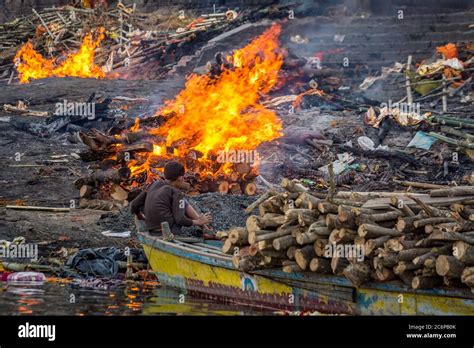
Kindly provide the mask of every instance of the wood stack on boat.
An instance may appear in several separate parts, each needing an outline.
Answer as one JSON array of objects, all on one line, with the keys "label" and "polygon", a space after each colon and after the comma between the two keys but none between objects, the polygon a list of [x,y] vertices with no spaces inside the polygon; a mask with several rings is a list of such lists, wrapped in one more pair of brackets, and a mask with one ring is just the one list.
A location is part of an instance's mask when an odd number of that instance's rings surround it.
[{"label": "wood stack on boat", "polygon": [[443,285],[451,287],[470,287],[474,292],[474,186],[467,186],[431,190],[429,194],[383,193],[378,192],[354,194],[340,193],[331,198],[319,198],[298,182],[284,179],[282,185],[284,192],[268,191],[246,210],[250,212],[258,207],[259,214],[250,216],[244,228],[234,228],[220,236],[226,238],[222,251],[233,255],[233,264],[243,271],[251,271],[256,269],[282,267],[283,272],[312,272],[345,276],[356,288],[369,281],[385,282],[398,279],[415,289],[426,289]]}]

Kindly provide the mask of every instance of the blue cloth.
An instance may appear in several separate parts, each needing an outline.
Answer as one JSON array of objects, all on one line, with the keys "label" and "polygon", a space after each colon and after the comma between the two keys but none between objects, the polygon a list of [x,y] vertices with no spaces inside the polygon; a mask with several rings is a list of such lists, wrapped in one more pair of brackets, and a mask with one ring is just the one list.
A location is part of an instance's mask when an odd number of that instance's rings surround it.
[{"label": "blue cloth", "polygon": [[435,138],[430,136],[424,132],[420,131],[418,131],[414,137],[410,142],[407,147],[413,147],[421,149],[428,150],[431,148],[432,144],[436,142],[438,140]]}]

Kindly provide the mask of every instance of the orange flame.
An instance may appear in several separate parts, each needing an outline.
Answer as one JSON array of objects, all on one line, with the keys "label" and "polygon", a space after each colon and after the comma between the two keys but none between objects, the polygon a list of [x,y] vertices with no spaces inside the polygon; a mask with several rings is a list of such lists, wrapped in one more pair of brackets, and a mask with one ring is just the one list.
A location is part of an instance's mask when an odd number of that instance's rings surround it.
[{"label": "orange flame", "polygon": [[166,101],[164,107],[156,113],[170,118],[159,128],[150,130],[151,134],[167,139],[165,143],[155,147],[155,151],[142,166],[136,166],[136,162],[131,164],[132,174],[151,169],[149,161],[154,156],[167,157],[166,147],[173,147],[173,156],[186,156],[191,149],[203,155],[198,160],[206,169],[204,173],[213,176],[221,173],[228,174],[232,165],[224,164],[217,170],[211,168],[210,156],[216,156],[221,151],[255,150],[262,142],[271,141],[281,136],[282,125],[281,121],[274,112],[259,104],[260,98],[276,85],[280,69],[283,63],[283,56],[279,48],[278,39],[281,29],[279,25],[274,25],[245,47],[234,52],[227,60],[232,67],[222,66],[222,72],[217,76],[192,74],[188,79],[183,90],[172,100]]},{"label": "orange flame", "polygon": [[234,52],[233,56],[227,59],[233,63],[234,69],[224,69],[221,75],[214,78],[207,75],[191,75],[186,84],[186,88],[178,94],[174,101],[167,101],[159,113],[165,115],[174,114],[168,122],[153,133],[167,138],[167,147],[183,140],[185,144],[181,150],[193,149],[202,152],[205,158],[209,153],[220,150],[255,149],[261,142],[270,141],[280,136],[281,122],[273,111],[267,109],[258,103],[262,93],[267,93],[278,82],[278,74],[283,62],[283,56],[279,53],[278,38],[280,31],[280,26],[274,25],[260,36],[245,47]]},{"label": "orange flame", "polygon": [[98,79],[105,78],[106,75],[99,66],[94,64],[95,50],[104,38],[105,28],[100,28],[96,39],[94,41],[92,33],[84,37],[81,47],[76,53],[69,54],[64,61],[58,64],[55,58],[49,59],[45,58],[33,48],[33,44],[30,40],[20,48],[14,59],[21,83],[28,83],[32,80],[50,77],[64,77],[68,76],[86,78],[96,78]]}]

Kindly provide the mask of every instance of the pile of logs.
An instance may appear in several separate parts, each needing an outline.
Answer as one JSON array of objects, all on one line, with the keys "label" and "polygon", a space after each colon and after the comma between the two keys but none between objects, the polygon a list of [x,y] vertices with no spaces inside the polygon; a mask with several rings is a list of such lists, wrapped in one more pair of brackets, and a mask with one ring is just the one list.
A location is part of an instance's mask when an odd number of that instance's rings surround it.
[{"label": "pile of logs", "polygon": [[[32,9],[32,13],[18,18],[8,23],[0,24],[0,81],[11,83],[16,81],[17,75],[14,64],[14,58],[21,46],[29,40],[33,41],[34,48],[46,58],[59,57],[65,52],[74,52],[80,47],[83,37],[90,32],[96,32],[99,27],[106,28],[106,39],[102,41],[95,57],[95,62],[106,73],[114,72],[114,76],[129,78],[157,79],[165,76],[181,58],[191,51],[188,46],[203,44],[213,37],[232,29],[251,19],[255,20],[269,15],[265,10],[250,8],[239,13],[232,11],[198,15],[176,11],[167,18],[158,18],[154,13],[139,13],[134,4],[125,5],[119,1],[118,5],[109,8],[97,7],[92,9],[69,6],[46,8],[39,10]],[[282,11],[281,16],[286,16],[286,11]],[[160,24],[153,23],[160,19]]]},{"label": "pile of logs", "polygon": [[[153,153],[156,144],[162,144],[164,140],[151,134],[147,130],[147,126],[156,127],[159,117],[141,120],[141,131],[125,131],[117,135],[108,135],[94,128],[89,133],[79,132],[78,135],[83,143],[90,149],[80,154],[81,160],[94,163],[88,166],[93,170],[92,174],[81,177],[75,183],[76,189],[80,190],[81,208],[112,210],[124,206],[135,197],[145,185],[153,180],[162,178],[162,170],[168,161],[174,160],[184,164],[186,168],[185,181],[182,188],[188,195],[193,196],[203,193],[216,192],[223,194],[244,194],[250,196],[256,195],[257,188],[255,181],[257,174],[256,169],[248,163],[238,163],[232,164],[231,173],[210,175],[205,173],[217,173],[224,164],[210,158],[203,159],[201,154],[194,150],[189,151],[181,156],[176,156],[173,148],[167,148],[166,154],[157,155]],[[130,170],[134,168],[143,168],[140,170]]]},{"label": "pile of logs", "polygon": [[248,217],[245,228],[234,228],[227,232],[221,232],[220,237],[225,238],[222,252],[233,255],[233,265],[243,271],[251,271],[255,269],[281,267],[284,272],[301,272],[306,271],[344,276],[356,287],[370,281],[384,282],[398,280],[415,289],[426,289],[443,285],[451,287],[469,287],[474,290],[474,186],[467,186],[431,190],[429,194],[387,193],[362,193],[347,199],[349,195],[339,194],[328,198],[316,193],[310,193],[307,188],[295,180],[284,179],[282,185],[284,192],[269,191],[247,208],[248,214],[258,207],[259,214]]}]

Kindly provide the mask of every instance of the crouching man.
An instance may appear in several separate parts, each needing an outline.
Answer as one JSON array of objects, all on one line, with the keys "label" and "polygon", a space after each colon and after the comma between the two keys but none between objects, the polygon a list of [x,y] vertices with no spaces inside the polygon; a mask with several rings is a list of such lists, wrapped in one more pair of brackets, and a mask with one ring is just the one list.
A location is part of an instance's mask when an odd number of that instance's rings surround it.
[{"label": "crouching man", "polygon": [[210,213],[200,214],[190,205],[186,198],[184,193],[178,188],[183,186],[183,180],[185,172],[184,166],[180,163],[175,161],[170,161],[165,166],[164,171],[165,181],[155,181],[144,191],[131,202],[131,212],[140,220],[144,220],[146,230],[153,235],[162,235],[161,223],[168,222],[172,233],[178,237],[181,233],[181,227],[199,226],[207,229],[212,220]]}]

